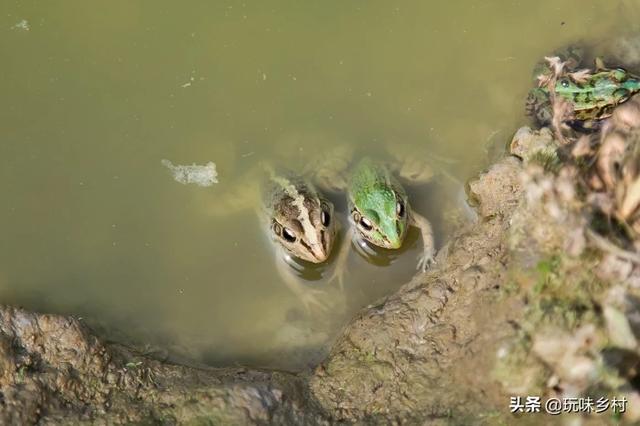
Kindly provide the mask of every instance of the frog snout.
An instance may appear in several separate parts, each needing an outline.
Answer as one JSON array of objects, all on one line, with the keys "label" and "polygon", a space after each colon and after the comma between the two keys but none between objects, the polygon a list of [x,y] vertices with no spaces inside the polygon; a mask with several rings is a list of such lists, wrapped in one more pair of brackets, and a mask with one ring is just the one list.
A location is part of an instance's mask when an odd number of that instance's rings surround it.
[{"label": "frog snout", "polygon": [[384,238],[383,236],[383,242],[382,247],[389,249],[398,249],[402,246],[404,239],[404,234],[397,232],[388,232]]},{"label": "frog snout", "polygon": [[321,263],[327,260],[329,256],[330,250],[322,244],[316,244],[311,247],[312,258],[308,260],[314,263]]},{"label": "frog snout", "polygon": [[387,248],[392,249],[399,249],[402,245],[402,240],[399,238],[389,242],[389,244]]}]

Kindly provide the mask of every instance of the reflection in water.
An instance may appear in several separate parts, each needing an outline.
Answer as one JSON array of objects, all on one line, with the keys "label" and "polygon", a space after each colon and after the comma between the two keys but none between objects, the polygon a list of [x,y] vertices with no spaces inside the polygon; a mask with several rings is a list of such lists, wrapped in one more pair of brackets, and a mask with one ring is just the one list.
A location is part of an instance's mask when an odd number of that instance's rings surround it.
[{"label": "reflection in water", "polygon": [[355,234],[352,241],[352,245],[355,249],[355,250],[365,261],[382,267],[389,266],[412,247],[416,244],[416,241],[419,237],[419,233],[415,228],[410,228],[404,242],[403,246],[399,249],[391,250],[378,247],[373,245],[369,242]]},{"label": "reflection in water", "polygon": [[[421,241],[414,232],[402,250],[372,260],[350,255],[344,291],[323,281],[333,264],[303,270],[312,289],[321,290],[326,310],[307,313],[277,275],[273,255],[253,211],[229,210],[226,218],[214,218],[207,212],[262,160],[280,163],[301,173],[331,149],[345,144],[362,155],[378,155],[389,159],[444,158],[447,172],[462,182],[481,168],[492,145],[502,148],[523,118],[522,110],[534,62],[553,49],[580,38],[604,35],[619,16],[616,2],[586,0],[524,2],[518,1],[465,1],[437,4],[415,0],[399,4],[378,0],[367,2],[216,1],[183,6],[176,2],[110,2],[102,8],[79,0],[63,2],[12,2],[0,17],[0,50],[12,59],[3,62],[0,161],[1,226],[0,269],[7,282],[2,291],[3,301],[42,310],[80,314],[114,338],[149,341],[172,352],[217,364],[247,363],[293,369],[314,363],[346,320],[357,310],[394,290],[413,275]],[[436,173],[434,180],[409,189],[412,206],[432,221],[438,248],[465,214],[460,211],[460,189]],[[219,183],[207,188],[177,184],[159,162],[167,157],[177,164],[216,164]],[[344,198],[336,195],[336,207],[344,215]],[[413,167],[408,174],[429,177],[426,171]],[[12,28],[27,21],[29,31]]]},{"label": "reflection in water", "polygon": [[321,280],[324,275],[326,275],[328,267],[328,263],[323,263],[319,264],[315,263],[311,263],[289,255],[285,255],[284,259],[286,263],[296,274],[299,277],[304,281],[311,282]]}]

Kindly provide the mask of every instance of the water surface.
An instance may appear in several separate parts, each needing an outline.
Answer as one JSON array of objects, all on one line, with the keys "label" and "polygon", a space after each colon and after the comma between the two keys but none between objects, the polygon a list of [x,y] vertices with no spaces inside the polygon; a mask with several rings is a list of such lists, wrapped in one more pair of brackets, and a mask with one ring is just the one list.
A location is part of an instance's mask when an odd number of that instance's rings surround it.
[{"label": "water surface", "polygon": [[[321,355],[323,346],[355,311],[394,290],[412,276],[420,242],[414,235],[390,266],[378,266],[352,254],[345,292],[318,282],[329,311],[308,313],[277,276],[272,255],[252,211],[231,211],[228,217],[211,217],[206,206],[215,204],[259,161],[268,160],[299,168],[312,158],[340,144],[350,144],[360,153],[382,154],[386,146],[401,145],[421,158],[427,153],[441,159],[450,174],[462,182],[485,166],[490,147],[504,145],[524,118],[522,109],[534,62],[555,48],[579,39],[595,40],[607,34],[620,18],[619,3],[592,0],[542,1],[368,2],[221,1],[211,2],[131,1],[91,2],[71,0],[63,2],[5,1],[0,16],[0,52],[2,59],[0,134],[0,278],[2,302],[55,312],[74,313],[101,327],[110,335],[146,341],[218,366],[237,363],[297,369],[313,363]],[[457,193],[442,180],[412,189],[415,204],[433,221],[439,246],[443,243],[457,215],[444,207],[453,204]],[[162,158],[180,164],[216,162],[220,183],[208,188],[177,184],[161,164]]]}]

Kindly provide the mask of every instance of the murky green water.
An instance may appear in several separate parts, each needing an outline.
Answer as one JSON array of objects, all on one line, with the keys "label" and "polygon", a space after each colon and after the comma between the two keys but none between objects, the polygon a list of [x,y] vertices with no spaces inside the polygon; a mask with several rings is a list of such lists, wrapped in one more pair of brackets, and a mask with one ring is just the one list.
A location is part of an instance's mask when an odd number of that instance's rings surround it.
[{"label": "murky green water", "polygon": [[[397,288],[413,274],[419,243],[415,235],[390,266],[378,266],[352,254],[345,292],[318,282],[308,284],[325,291],[327,311],[308,314],[276,274],[272,254],[252,211],[232,213],[226,218],[212,217],[207,210],[259,161],[267,159],[299,168],[309,159],[341,143],[354,144],[360,153],[378,152],[391,143],[406,144],[419,155],[425,151],[442,158],[449,172],[462,181],[484,167],[490,146],[502,146],[524,119],[522,107],[534,62],[554,48],[583,37],[590,40],[606,35],[621,15],[617,1],[485,1],[434,2],[419,1],[229,2],[113,1],[106,3],[81,1],[47,2],[5,1],[0,9],[0,52],[2,59],[0,134],[0,278],[2,301],[55,312],[72,312],[105,327],[108,333],[143,339],[216,365],[245,363],[295,369],[311,363],[322,353],[321,348],[355,311]],[[412,190],[415,203],[433,221],[439,247],[446,238],[453,212],[442,208],[453,203],[457,195],[452,186],[438,181]],[[165,158],[180,164],[216,162],[221,182],[210,188],[179,185],[159,162]]]}]

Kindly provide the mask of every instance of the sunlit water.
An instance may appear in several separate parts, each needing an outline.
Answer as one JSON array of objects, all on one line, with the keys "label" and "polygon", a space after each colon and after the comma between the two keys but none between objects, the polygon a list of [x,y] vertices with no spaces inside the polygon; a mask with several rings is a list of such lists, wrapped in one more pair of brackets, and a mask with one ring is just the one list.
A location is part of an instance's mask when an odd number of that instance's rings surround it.
[{"label": "sunlit water", "polygon": [[[416,233],[410,235],[406,249],[394,255],[390,265],[377,265],[352,252],[344,292],[320,280],[306,284],[322,291],[327,311],[308,313],[280,279],[274,266],[274,256],[253,211],[230,211],[228,217],[213,217],[208,210],[260,161],[267,160],[300,169],[307,160],[339,144],[353,144],[359,154],[380,154],[395,143],[410,147],[420,157],[425,151],[437,157],[448,172],[462,182],[485,166],[491,147],[503,147],[524,117],[523,104],[534,63],[555,48],[579,39],[591,41],[608,34],[621,15],[618,2],[576,0],[427,2],[423,1],[233,2],[110,1],[106,4],[72,0],[63,2],[5,1],[0,9],[1,94],[0,135],[0,278],[2,302],[79,315],[113,338],[143,341],[215,365],[243,364],[298,369],[313,364],[352,313],[396,289],[413,275],[420,243]],[[459,188],[442,178],[410,190],[415,206],[433,221],[439,247],[459,218],[450,207],[458,202]],[[208,188],[174,182],[162,159],[181,164],[216,162],[219,182]]]}]

